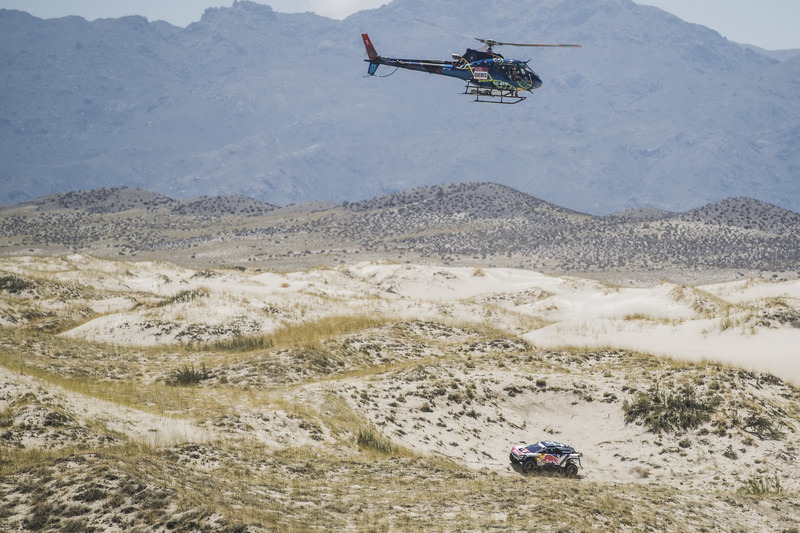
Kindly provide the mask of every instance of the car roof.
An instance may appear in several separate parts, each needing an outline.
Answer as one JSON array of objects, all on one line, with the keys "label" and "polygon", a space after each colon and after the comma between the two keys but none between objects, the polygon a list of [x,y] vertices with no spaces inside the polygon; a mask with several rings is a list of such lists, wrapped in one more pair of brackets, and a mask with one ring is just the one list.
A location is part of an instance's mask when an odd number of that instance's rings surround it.
[{"label": "car roof", "polygon": [[564,443],[556,441],[542,441],[537,444],[539,444],[545,447],[572,447]]}]

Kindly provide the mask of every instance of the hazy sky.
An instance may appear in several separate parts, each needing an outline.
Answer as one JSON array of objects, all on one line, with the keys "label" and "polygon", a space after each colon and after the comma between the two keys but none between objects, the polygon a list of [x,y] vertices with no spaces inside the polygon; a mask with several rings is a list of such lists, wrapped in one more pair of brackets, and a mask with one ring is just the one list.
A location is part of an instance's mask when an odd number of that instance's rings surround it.
[{"label": "hazy sky", "polygon": [[[705,25],[717,31],[730,40],[752,44],[769,49],[800,48],[800,0],[635,0],[641,4],[654,5],[675,14],[685,20]],[[78,15],[90,20],[106,17],[117,17],[136,14],[145,16],[151,20],[165,20],[175,25],[184,26],[199,19],[206,7],[231,6],[232,0],[0,0],[0,8],[24,10],[40,18],[52,18],[70,15]],[[387,3],[387,0],[256,0],[260,3],[271,5],[276,11],[289,12],[314,11],[321,15],[333,18],[343,18],[361,9],[374,8]]]}]

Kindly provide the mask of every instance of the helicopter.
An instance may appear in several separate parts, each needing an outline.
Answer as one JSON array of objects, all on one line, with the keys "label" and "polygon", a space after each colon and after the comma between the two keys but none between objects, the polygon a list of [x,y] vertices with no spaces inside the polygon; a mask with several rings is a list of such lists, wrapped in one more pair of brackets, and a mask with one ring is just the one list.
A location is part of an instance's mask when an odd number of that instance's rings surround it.
[{"label": "helicopter", "polygon": [[388,58],[378,54],[367,33],[363,33],[362,37],[368,56],[368,76],[374,76],[380,65],[442,75],[461,79],[466,82],[464,94],[474,95],[476,102],[484,102],[506,104],[515,104],[527,99],[519,93],[539,89],[542,85],[542,80],[528,65],[529,61],[507,59],[492,50],[497,46],[538,47],[582,47],[576,44],[536,44],[504,42],[467,36],[484,44],[486,50],[467,49],[463,55],[452,54],[452,61]]}]

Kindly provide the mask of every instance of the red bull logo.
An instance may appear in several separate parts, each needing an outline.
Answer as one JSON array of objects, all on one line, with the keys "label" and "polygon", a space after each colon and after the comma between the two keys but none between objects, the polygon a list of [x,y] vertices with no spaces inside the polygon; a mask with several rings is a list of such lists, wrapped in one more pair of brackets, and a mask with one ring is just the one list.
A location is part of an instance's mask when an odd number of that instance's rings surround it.
[{"label": "red bull logo", "polygon": [[541,464],[558,464],[558,457],[550,454],[545,454],[542,458],[541,460]]}]

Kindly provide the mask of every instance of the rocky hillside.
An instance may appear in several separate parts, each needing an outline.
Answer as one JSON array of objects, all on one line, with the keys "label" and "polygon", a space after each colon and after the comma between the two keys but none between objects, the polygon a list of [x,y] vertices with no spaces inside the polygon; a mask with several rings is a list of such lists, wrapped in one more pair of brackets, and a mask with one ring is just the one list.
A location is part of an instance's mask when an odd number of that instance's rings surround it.
[{"label": "rocky hillside", "polygon": [[410,191],[397,193],[349,205],[349,209],[356,212],[391,211],[393,207],[402,214],[406,212],[409,216],[418,217],[426,213],[438,216],[461,216],[470,219],[506,219],[521,218],[545,221],[561,216],[579,215],[579,213],[557,206],[511,188],[494,183],[461,183],[417,189]]},{"label": "rocky hillside", "polygon": [[800,228],[800,215],[782,208],[752,199],[739,197],[729,199],[693,210],[681,215],[679,219],[706,224],[734,227],[762,232],[775,235],[788,235]]},{"label": "rocky hillside", "polygon": [[227,215],[255,216],[264,215],[276,209],[278,207],[240,195],[232,195],[234,196],[216,197],[204,196],[192,199],[180,201],[172,210],[173,213],[180,215],[209,216],[213,217]]},{"label": "rocky hillside", "polygon": [[175,206],[178,202],[165,196],[147,191],[126,187],[104,188],[88,191],[74,191],[56,194],[21,203],[21,207],[31,206],[40,211],[65,210],[92,214],[101,214],[116,213],[138,209],[155,209]]},{"label": "rocky hillside", "polygon": [[105,256],[135,255],[140,258],[166,258],[188,265],[260,266],[270,268],[298,268],[368,259],[531,268],[550,272],[637,273],[655,276],[687,276],[718,272],[725,278],[759,272],[779,272],[783,276],[797,276],[800,259],[800,215],[756,200],[740,197],[681,214],[642,209],[599,218],[563,208],[502,185],[487,182],[426,187],[353,204],[337,205],[321,203],[280,208],[242,197],[207,197],[182,202],[144,191],[126,188],[66,193],[0,209],[0,250],[3,254],[84,252]]}]

